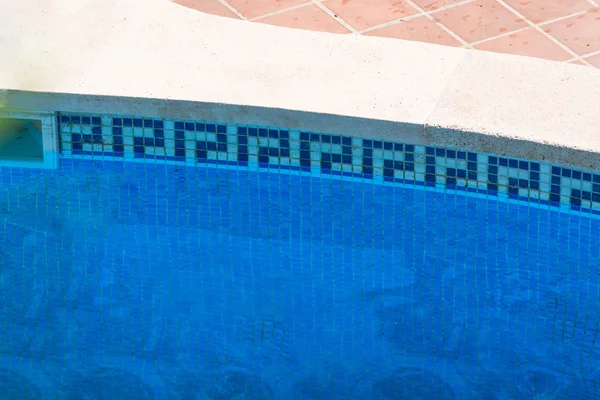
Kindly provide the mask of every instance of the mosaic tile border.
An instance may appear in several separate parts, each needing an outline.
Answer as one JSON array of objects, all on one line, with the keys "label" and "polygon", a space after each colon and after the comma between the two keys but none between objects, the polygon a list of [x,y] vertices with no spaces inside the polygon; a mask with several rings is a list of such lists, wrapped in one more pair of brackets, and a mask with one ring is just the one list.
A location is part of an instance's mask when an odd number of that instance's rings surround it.
[{"label": "mosaic tile border", "polygon": [[163,160],[192,164],[219,164],[295,170],[361,178],[382,182],[395,182],[462,190],[500,196],[559,207],[564,204],[577,211],[600,214],[600,174],[537,161],[510,158],[462,150],[416,145],[273,127],[238,125],[234,123],[220,123],[208,121],[147,118],[142,117],[59,113],[57,119],[62,157],[96,156],[104,158]]}]

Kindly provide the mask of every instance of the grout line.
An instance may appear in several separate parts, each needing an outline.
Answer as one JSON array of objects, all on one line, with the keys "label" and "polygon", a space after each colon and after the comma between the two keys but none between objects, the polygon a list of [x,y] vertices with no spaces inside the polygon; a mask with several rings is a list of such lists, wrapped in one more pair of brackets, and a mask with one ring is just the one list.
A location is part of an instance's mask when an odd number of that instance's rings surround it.
[{"label": "grout line", "polygon": [[244,21],[248,21],[248,18],[247,18],[236,9],[232,6],[225,0],[216,0],[231,11]]},{"label": "grout line", "polygon": [[268,17],[280,14],[293,10],[309,6],[310,5],[314,4],[319,0],[312,0],[298,5],[297,5],[282,9],[256,17],[253,18],[249,21],[256,22],[260,22],[260,20],[265,18]]},{"label": "grout line", "polygon": [[546,21],[538,23],[537,25],[541,27],[546,25],[552,23],[567,19],[569,18],[578,16],[587,13],[587,9],[583,11],[577,12],[572,14],[560,17]]},{"label": "grout line", "polygon": [[[451,36],[456,40],[463,46],[467,46],[467,48],[473,48],[467,41],[440,22],[424,9],[416,4],[411,0],[406,0],[406,2],[418,10],[423,13],[423,15]],[[435,10],[438,11],[440,10]]]},{"label": "grout line", "polygon": [[[507,32],[488,38],[477,41],[472,42],[471,45],[476,45],[507,36],[535,27],[535,23],[534,26],[528,26],[514,30],[514,31]],[[586,13],[588,11],[579,12],[550,20],[537,24],[538,27],[541,27],[547,24],[555,22]]]},{"label": "grout line", "polygon": [[360,32],[343,19],[336,14],[331,10],[321,3],[321,1],[314,1],[314,4],[336,21],[342,25],[347,29],[354,34],[360,34]]},{"label": "grout line", "polygon": [[[397,24],[406,21],[417,18],[417,17],[426,16],[427,12],[423,10],[420,13],[401,18],[367,28],[359,32],[361,33],[365,33],[381,28]],[[469,3],[476,1],[477,0],[464,0],[448,6],[439,8],[434,11],[435,12],[446,10],[451,8]],[[410,1],[411,5],[419,10],[422,10],[418,6]]]},{"label": "grout line", "polygon": [[[579,57],[579,55],[552,36],[548,34],[541,28],[537,25],[528,19],[523,15],[513,8],[506,4],[504,0],[496,0],[499,4],[503,6],[515,15],[524,20],[528,24],[539,32],[541,33],[568,53],[572,56]],[[510,32],[513,33],[515,32]]]},{"label": "grout line", "polygon": [[598,51],[592,51],[594,52],[587,53],[581,56],[583,58],[591,57],[593,56],[600,55],[600,50],[596,50]]}]

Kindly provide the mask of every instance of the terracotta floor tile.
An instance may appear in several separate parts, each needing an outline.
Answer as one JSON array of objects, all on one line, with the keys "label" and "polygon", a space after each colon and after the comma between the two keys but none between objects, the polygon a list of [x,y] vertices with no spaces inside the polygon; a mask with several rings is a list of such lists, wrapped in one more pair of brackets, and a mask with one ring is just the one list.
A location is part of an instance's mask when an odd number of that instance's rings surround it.
[{"label": "terracotta floor tile", "polygon": [[600,54],[598,54],[596,55],[588,57],[585,58],[585,60],[589,62],[594,66],[598,68],[600,68]]},{"label": "terracotta floor tile", "polygon": [[507,9],[494,0],[479,0],[472,3],[465,4],[445,10],[432,13],[432,16],[438,20],[468,42],[470,43],[496,36],[500,34],[516,30],[527,26],[527,23],[519,18]]},{"label": "terracotta floor tile", "polygon": [[364,35],[394,38],[453,46],[460,46],[461,43],[441,28],[434,22],[424,16],[421,16],[410,20],[397,23],[365,33]]},{"label": "terracotta floor tile", "polygon": [[358,30],[362,30],[411,15],[415,14],[419,11],[404,0],[327,0],[321,3],[331,10],[353,27]]},{"label": "terracotta floor tile", "polygon": [[415,4],[427,11],[433,11],[443,7],[451,6],[465,0],[412,0]]},{"label": "terracotta floor tile", "polygon": [[543,26],[544,30],[579,55],[583,55],[600,50],[600,11],[596,8],[582,15],[554,22]]},{"label": "terracotta floor tile", "polygon": [[564,61],[573,57],[570,54],[547,37],[542,33],[533,28],[529,28],[513,34],[494,39],[474,46],[476,49],[504,53],[542,58],[557,61]]},{"label": "terracotta floor tile", "polygon": [[228,3],[248,19],[252,19],[258,17],[271,13],[289,8],[298,5],[309,2],[309,0],[226,0]]},{"label": "terracotta floor tile", "polygon": [[532,22],[538,23],[566,16],[572,14],[590,9],[593,6],[586,0],[504,0],[507,4],[523,15]]},{"label": "terracotta floor tile", "polygon": [[196,10],[210,14],[219,16],[235,18],[239,18],[238,16],[222,4],[217,0],[173,0],[174,3]]},{"label": "terracotta floor tile", "polygon": [[317,31],[321,31],[335,33],[351,33],[348,29],[336,21],[332,17],[315,5],[306,6],[287,11],[263,18],[257,21],[272,25]]}]

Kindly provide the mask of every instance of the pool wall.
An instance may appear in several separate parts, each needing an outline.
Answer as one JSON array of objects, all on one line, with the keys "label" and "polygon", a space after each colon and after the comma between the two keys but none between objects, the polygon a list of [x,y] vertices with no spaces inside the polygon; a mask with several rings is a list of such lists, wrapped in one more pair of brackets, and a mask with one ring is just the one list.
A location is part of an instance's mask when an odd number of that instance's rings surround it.
[{"label": "pool wall", "polygon": [[[0,35],[6,39],[0,45],[5,63],[0,80],[0,108],[21,113],[56,112],[64,157],[91,156],[155,159],[186,163],[204,161],[264,163],[282,168],[308,168],[378,180],[398,180],[427,185],[442,185],[576,207],[597,210],[600,198],[599,176],[586,171],[600,171],[600,71],[592,68],[527,58],[388,39],[307,32],[242,22],[195,13],[164,0],[110,0],[99,5],[91,0],[37,0],[34,6],[0,0],[6,12],[0,19]],[[148,121],[161,121],[163,128],[146,125]],[[162,128],[165,138],[156,135]]]}]

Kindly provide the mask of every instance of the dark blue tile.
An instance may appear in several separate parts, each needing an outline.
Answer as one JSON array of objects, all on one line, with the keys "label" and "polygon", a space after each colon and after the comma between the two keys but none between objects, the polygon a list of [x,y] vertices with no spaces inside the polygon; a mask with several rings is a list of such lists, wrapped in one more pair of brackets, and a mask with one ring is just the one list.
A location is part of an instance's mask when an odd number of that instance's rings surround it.
[{"label": "dark blue tile", "polygon": [[205,131],[208,133],[216,133],[217,129],[217,128],[216,124],[206,124],[205,127]]},{"label": "dark blue tile", "polygon": [[468,155],[468,161],[478,162],[477,161],[477,153],[469,152]]},{"label": "dark blue tile", "polygon": [[289,139],[289,131],[285,130],[281,130],[280,129],[279,134],[280,139]]},{"label": "dark blue tile", "polygon": [[572,178],[574,179],[581,180],[582,173],[581,171],[573,170],[572,173]]},{"label": "dark blue tile", "polygon": [[63,116],[65,115],[61,116],[60,117],[60,122],[65,123],[69,123],[70,121],[70,117],[68,116]]},{"label": "dark blue tile", "polygon": [[505,157],[500,157],[498,160],[499,165],[501,166],[508,167],[508,159],[504,158]]},{"label": "dark blue tile", "polygon": [[151,120],[145,120],[143,121],[144,125],[144,128],[153,128],[153,121]]},{"label": "dark blue tile", "polygon": [[474,181],[476,181],[478,179],[478,175],[476,171],[468,171],[468,179]]},{"label": "dark blue tile", "polygon": [[384,149],[387,150],[393,150],[394,146],[393,143],[389,142],[384,142]]},{"label": "dark blue tile", "polygon": [[447,158],[452,158],[452,159],[456,158],[456,151],[454,150],[447,150],[446,154]]},{"label": "dark blue tile", "polygon": [[134,120],[133,118],[133,126],[136,127],[140,128],[143,127],[143,120],[139,118],[135,118]]},{"label": "dark blue tile", "polygon": [[300,140],[303,141],[309,141],[310,139],[310,134],[307,132],[300,132]]},{"label": "dark blue tile", "polygon": [[585,173],[585,171],[582,175],[582,178],[584,181],[591,182],[592,178],[592,174],[590,173]]},{"label": "dark blue tile", "polygon": [[560,185],[561,181],[561,180],[560,176],[553,175],[551,178],[551,183],[556,185]]},{"label": "dark blue tile", "polygon": [[222,152],[227,152],[227,144],[225,143],[218,143],[217,146],[217,151]]},{"label": "dark blue tile", "polygon": [[[183,128],[187,131],[196,131],[196,123],[192,122],[187,122],[184,124],[185,128]],[[200,129],[203,131],[204,131],[204,129]],[[201,126],[200,124],[199,126]]]},{"label": "dark blue tile", "polygon": [[435,156],[426,156],[426,164],[431,165],[435,165]]},{"label": "dark blue tile", "polygon": [[331,136],[326,134],[321,134],[321,142],[324,143],[331,143]]},{"label": "dark blue tile", "polygon": [[565,168],[563,168],[561,172],[562,172],[562,176],[565,177],[570,178],[572,173],[572,170]]},{"label": "dark blue tile", "polygon": [[184,123],[180,121],[176,121],[174,124],[174,129],[179,130],[184,130],[185,128]]},{"label": "dark blue tile", "polygon": [[341,155],[339,154],[331,154],[331,158],[332,162],[339,163],[341,163],[342,159]]},{"label": "dark blue tile", "polygon": [[163,120],[154,120],[153,124],[155,129],[164,129],[164,125]]},{"label": "dark blue tile", "polygon": [[238,126],[238,127],[237,131],[238,135],[246,135],[248,134],[248,130],[246,126]]},{"label": "dark blue tile", "polygon": [[551,173],[554,175],[559,175],[561,174],[561,170],[560,167],[553,166],[551,170]]},{"label": "dark blue tile", "polygon": [[91,123],[94,125],[101,125],[101,118],[99,117],[92,117],[91,119]]},{"label": "dark blue tile", "polygon": [[154,137],[157,138],[164,138],[164,131],[161,129],[154,129]]},{"label": "dark blue tile", "polygon": [[218,124],[217,127],[217,133],[222,134],[226,134],[227,132],[227,126],[224,124]]},{"label": "dark blue tile", "polygon": [[519,169],[528,170],[529,170],[529,162],[520,160],[522,161],[519,161]]},{"label": "dark blue tile", "polygon": [[539,181],[540,174],[538,173],[540,172],[530,172],[529,177],[530,175],[530,180],[537,181]]},{"label": "dark blue tile", "polygon": [[377,149],[382,149],[383,147],[383,142],[378,140],[374,140],[373,143],[373,147]]},{"label": "dark blue tile", "polygon": [[446,153],[446,150],[442,148],[436,148],[436,150],[435,155],[440,157],[444,157]]},{"label": "dark blue tile", "polygon": [[81,117],[79,116],[71,116],[71,121],[69,121],[73,124],[81,124]]},{"label": "dark blue tile", "polygon": [[531,189],[534,189],[539,190],[539,182],[537,181],[530,181],[530,183],[529,184]]},{"label": "dark blue tile", "polygon": [[519,161],[515,159],[509,159],[509,167],[512,168],[519,168]]},{"label": "dark blue tile", "polygon": [[404,160],[408,162],[413,162],[414,160],[414,153],[405,153]]},{"label": "dark blue tile", "polygon": [[341,144],[341,137],[336,135],[335,135],[331,137],[332,143],[333,144]]}]

